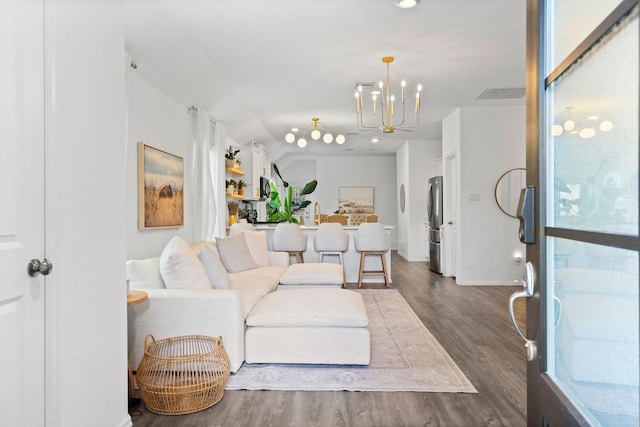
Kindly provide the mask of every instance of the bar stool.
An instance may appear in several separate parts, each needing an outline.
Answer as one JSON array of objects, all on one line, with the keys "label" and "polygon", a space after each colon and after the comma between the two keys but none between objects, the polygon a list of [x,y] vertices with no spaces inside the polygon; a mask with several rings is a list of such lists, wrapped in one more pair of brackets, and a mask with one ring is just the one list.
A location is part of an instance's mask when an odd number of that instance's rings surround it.
[{"label": "bar stool", "polygon": [[234,223],[229,229],[229,235],[232,236],[240,233],[244,230],[255,231],[255,227],[253,224],[249,223]]},{"label": "bar stool", "polygon": [[[359,271],[358,288],[362,287],[362,282],[363,276],[383,276],[386,287],[389,287],[386,264],[385,253],[389,250],[390,246],[389,238],[382,223],[363,223],[359,226],[354,238],[356,250],[361,253]],[[365,270],[365,256],[379,256],[381,261],[382,270]]]},{"label": "bar stool", "polygon": [[349,243],[349,235],[344,230],[342,224],[338,223],[321,223],[318,227],[317,233],[314,236],[314,249],[321,254],[320,258],[320,262],[323,262],[324,255],[330,255],[339,256],[340,264],[344,265],[343,258],[343,252],[347,251]]},{"label": "bar stool", "polygon": [[273,233],[272,240],[272,247],[274,251],[288,252],[290,256],[295,256],[298,263],[304,263],[303,253],[307,247],[307,237],[300,229],[299,225],[294,223],[278,223]]}]

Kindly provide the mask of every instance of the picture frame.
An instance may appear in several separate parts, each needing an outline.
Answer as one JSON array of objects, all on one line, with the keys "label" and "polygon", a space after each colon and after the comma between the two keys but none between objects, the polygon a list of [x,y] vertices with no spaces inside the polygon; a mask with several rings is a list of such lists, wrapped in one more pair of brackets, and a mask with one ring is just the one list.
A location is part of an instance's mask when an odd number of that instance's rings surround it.
[{"label": "picture frame", "polygon": [[374,187],[339,187],[339,192],[338,209],[346,214],[352,214],[356,213],[363,214],[370,214],[374,213]]},{"label": "picture frame", "polygon": [[177,228],[184,225],[184,158],[177,155],[142,142],[138,142],[138,228],[142,230],[168,228]]}]

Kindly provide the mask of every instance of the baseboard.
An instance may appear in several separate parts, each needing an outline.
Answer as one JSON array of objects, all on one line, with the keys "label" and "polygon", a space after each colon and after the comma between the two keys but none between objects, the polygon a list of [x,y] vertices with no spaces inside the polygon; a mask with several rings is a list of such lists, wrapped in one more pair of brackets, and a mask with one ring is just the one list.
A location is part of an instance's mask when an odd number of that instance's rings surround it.
[{"label": "baseboard", "polygon": [[131,427],[133,426],[133,422],[130,415],[125,416],[127,417],[116,427]]}]

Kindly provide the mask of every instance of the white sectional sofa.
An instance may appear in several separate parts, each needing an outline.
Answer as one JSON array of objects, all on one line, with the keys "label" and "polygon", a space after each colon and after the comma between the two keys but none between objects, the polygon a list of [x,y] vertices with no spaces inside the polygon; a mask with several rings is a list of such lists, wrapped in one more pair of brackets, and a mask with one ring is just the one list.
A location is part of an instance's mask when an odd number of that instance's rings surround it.
[{"label": "white sectional sofa", "polygon": [[[245,320],[253,307],[263,296],[277,289],[280,277],[290,263],[287,252],[268,252],[265,238],[263,247],[256,233],[250,247],[255,253],[262,252],[259,265],[242,271],[234,272],[206,269],[202,254],[205,248],[217,254],[217,245],[212,242],[200,242],[190,248],[182,238],[174,237],[164,250],[162,256],[139,260],[127,260],[127,275],[130,289],[144,290],[149,298],[141,304],[129,307],[128,318],[129,360],[134,371],[144,353],[144,339],[150,332],[157,340],[172,336],[193,335],[222,336],[225,349],[229,358],[232,372],[236,372],[244,360],[244,344]],[[173,279],[181,276],[177,283]]]},{"label": "white sectional sofa", "polygon": [[[221,336],[230,362],[231,372],[236,372],[245,360],[246,320],[256,305],[267,295],[277,290],[282,278],[288,278],[304,287],[329,287],[340,288],[343,281],[343,271],[341,265],[313,263],[304,265],[309,277],[307,281],[296,268],[289,275],[289,253],[268,251],[265,232],[243,230],[225,239],[218,239],[217,243],[203,241],[191,246],[179,237],[172,238],[159,257],[126,261],[129,289],[144,290],[148,295],[146,301],[128,308],[128,343],[130,363],[134,371],[144,354],[144,345],[147,334],[151,334],[157,339],[186,335]],[[348,363],[368,362],[369,336],[368,330],[356,332],[363,338],[353,345],[353,349],[346,348],[341,359],[332,358],[327,354],[315,358],[328,361],[344,360]],[[361,327],[367,315],[362,302],[359,307],[351,307],[359,316],[359,323],[341,325],[346,332],[349,327]],[[348,294],[353,291],[333,289],[340,292],[327,296],[335,302],[340,299],[349,300]],[[339,338],[334,325],[327,324],[325,329],[316,332]],[[305,297],[281,300],[289,304],[303,304],[304,300],[315,297],[309,294]],[[315,312],[310,311],[306,316],[321,317],[332,313]],[[309,354],[302,352],[302,361]],[[311,357],[308,363],[318,363]],[[280,310],[272,310],[275,317]]]}]

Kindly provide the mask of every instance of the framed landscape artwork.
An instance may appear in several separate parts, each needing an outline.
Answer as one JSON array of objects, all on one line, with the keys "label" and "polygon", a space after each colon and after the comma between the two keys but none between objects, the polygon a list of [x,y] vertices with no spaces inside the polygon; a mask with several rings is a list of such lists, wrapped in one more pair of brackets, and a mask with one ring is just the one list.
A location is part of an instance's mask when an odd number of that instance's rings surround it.
[{"label": "framed landscape artwork", "polygon": [[368,214],[372,214],[374,211],[374,187],[339,187],[339,198],[338,209],[347,214],[357,213]]},{"label": "framed landscape artwork", "polygon": [[139,217],[138,226],[140,230],[151,229],[179,227],[184,225],[184,163],[183,158],[139,141],[138,146],[138,209]]}]

